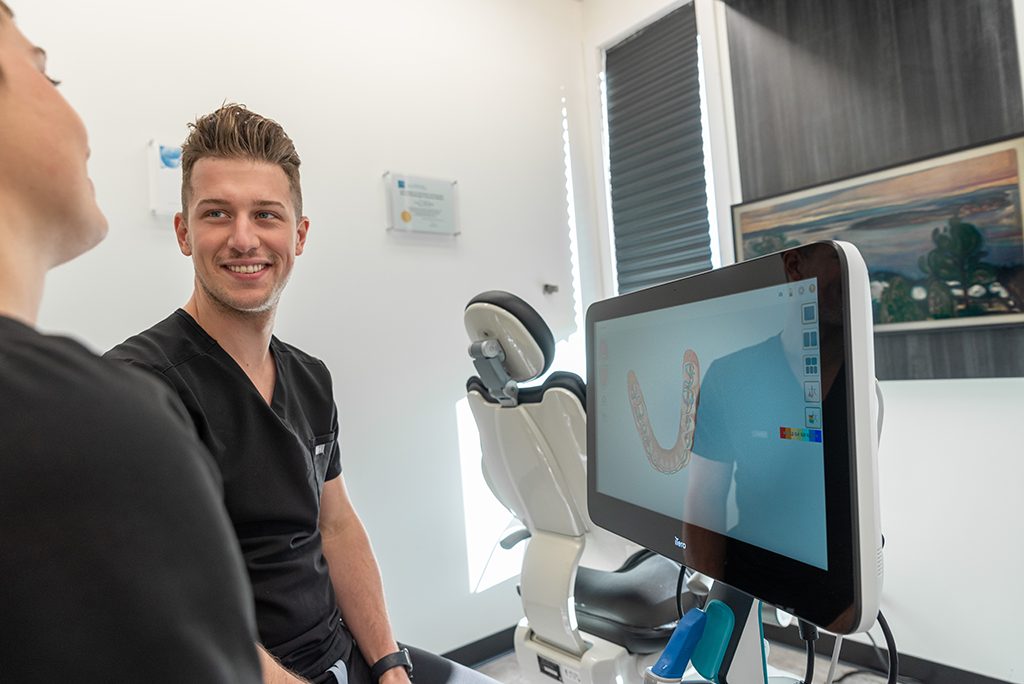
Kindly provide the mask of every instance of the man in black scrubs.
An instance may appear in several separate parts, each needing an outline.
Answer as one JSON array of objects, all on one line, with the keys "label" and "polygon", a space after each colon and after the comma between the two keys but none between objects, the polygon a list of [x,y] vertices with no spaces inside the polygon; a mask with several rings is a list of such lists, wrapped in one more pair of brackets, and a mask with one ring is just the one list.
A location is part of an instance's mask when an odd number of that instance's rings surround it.
[{"label": "man in black scrubs", "polygon": [[102,240],[108,230],[85,169],[89,143],[83,123],[45,74],[46,54],[21,35],[7,6],[0,0],[0,347],[0,680],[7,682],[71,681],[98,684],[116,681],[178,683],[258,684],[260,679],[250,587],[221,497],[219,474],[175,394],[145,374],[102,360],[71,339],[42,335],[34,329],[47,270],[87,251]]},{"label": "man in black scrubs", "polygon": [[257,620],[267,681],[297,681],[293,673],[317,683],[408,684],[411,668],[419,684],[492,680],[442,658],[411,647],[411,658],[395,641],[386,609],[379,570],[366,533],[346,493],[337,443],[338,421],[329,372],[322,362],[272,336],[278,301],[305,243],[310,221],[302,215],[298,156],[290,139],[278,124],[237,105],[227,105],[195,122],[182,150],[183,212],[174,217],[179,249],[193,260],[195,281],[192,299],[166,319],[107,353],[156,373],[177,391],[225,478],[225,501],[245,558],[255,597]]}]

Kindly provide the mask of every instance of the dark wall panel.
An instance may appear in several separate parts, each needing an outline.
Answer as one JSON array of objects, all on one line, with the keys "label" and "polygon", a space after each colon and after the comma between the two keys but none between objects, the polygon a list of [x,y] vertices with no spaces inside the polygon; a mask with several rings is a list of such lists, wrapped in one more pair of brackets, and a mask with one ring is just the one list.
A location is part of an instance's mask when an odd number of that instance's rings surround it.
[{"label": "dark wall panel", "polygon": [[[1011,0],[726,0],[728,33],[743,201],[752,201],[1024,132],[1024,106]],[[876,366],[879,379],[1024,376],[1024,326],[876,334]]]},{"label": "dark wall panel", "polygon": [[771,196],[998,138],[1024,130],[1024,114],[1011,0],[731,0],[728,10],[728,29],[740,164],[744,202]]}]

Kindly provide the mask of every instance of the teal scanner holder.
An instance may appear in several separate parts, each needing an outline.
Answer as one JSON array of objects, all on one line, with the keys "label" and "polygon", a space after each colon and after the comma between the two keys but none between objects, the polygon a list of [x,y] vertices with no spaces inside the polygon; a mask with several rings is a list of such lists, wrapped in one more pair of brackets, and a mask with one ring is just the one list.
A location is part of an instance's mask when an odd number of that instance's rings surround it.
[{"label": "teal scanner holder", "polygon": [[715,581],[705,607],[707,618],[704,635],[694,651],[691,661],[695,669],[706,679],[717,684],[768,684],[766,657],[760,613],[760,602],[748,594],[732,588],[719,581]]},{"label": "teal scanner holder", "polygon": [[[708,681],[718,684],[800,684],[800,680],[788,677],[769,677],[767,671],[767,659],[761,619],[761,602],[745,593],[716,580],[709,594],[704,611],[703,634],[689,658],[695,670]],[[644,681],[653,684],[665,684],[681,681],[677,678],[658,677],[649,667]],[[677,663],[670,669],[674,672],[682,672],[687,663]]]}]

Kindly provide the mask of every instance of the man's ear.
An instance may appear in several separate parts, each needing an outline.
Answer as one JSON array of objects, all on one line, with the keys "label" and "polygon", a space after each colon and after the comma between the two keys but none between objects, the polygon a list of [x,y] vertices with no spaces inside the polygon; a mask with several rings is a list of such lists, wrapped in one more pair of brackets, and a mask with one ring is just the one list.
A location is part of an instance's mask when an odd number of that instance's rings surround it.
[{"label": "man's ear", "polygon": [[192,250],[190,242],[187,222],[182,212],[177,212],[174,218],[174,228],[179,248],[184,256],[192,256]]},{"label": "man's ear", "polygon": [[300,219],[297,225],[297,239],[295,252],[296,256],[301,255],[303,251],[310,223],[308,217],[304,216],[300,218]]}]

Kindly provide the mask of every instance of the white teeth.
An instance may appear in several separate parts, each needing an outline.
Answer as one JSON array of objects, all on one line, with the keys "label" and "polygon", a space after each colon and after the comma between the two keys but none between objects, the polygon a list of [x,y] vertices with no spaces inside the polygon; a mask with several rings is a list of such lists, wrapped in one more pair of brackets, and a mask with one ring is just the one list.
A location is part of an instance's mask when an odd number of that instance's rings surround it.
[{"label": "white teeth", "polygon": [[237,266],[227,266],[228,269],[234,272],[239,273],[251,274],[263,270],[266,266],[266,264],[258,264],[260,265]]}]

